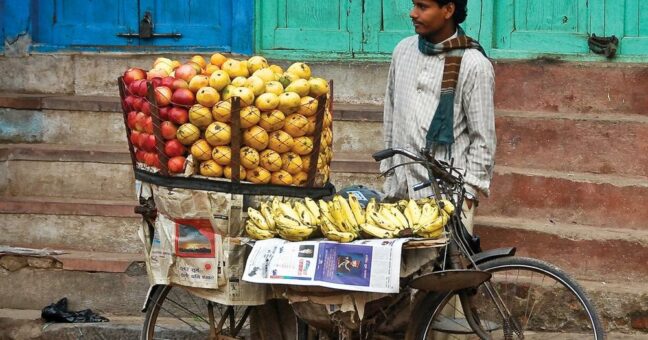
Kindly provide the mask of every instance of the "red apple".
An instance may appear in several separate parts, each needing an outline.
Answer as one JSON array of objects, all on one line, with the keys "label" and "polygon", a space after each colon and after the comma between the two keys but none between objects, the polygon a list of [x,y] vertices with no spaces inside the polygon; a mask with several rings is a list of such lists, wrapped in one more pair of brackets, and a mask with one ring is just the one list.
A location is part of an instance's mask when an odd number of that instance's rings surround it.
[{"label": "red apple", "polygon": [[166,106],[170,104],[173,92],[172,92],[170,88],[164,86],[160,86],[156,88],[155,89],[155,96],[157,104],[159,107]]},{"label": "red apple", "polygon": [[130,111],[127,115],[127,125],[131,130],[135,129],[136,118],[137,116],[137,111]]},{"label": "red apple", "polygon": [[135,157],[138,162],[145,162],[145,158],[146,152],[143,151],[143,150],[138,149],[135,153]]},{"label": "red apple", "polygon": [[154,87],[154,88],[160,86],[161,86],[162,80],[164,78],[160,77],[155,77],[150,80]]},{"label": "red apple", "polygon": [[147,116],[142,112],[138,112],[136,115],[134,125],[136,130],[140,132],[144,131],[144,129],[146,122]]},{"label": "red apple", "polygon": [[136,80],[131,83],[127,88],[127,91],[129,95],[139,96],[137,95],[139,95],[138,91],[139,92],[140,83],[147,81],[144,79],[139,79],[141,80]]},{"label": "red apple", "polygon": [[161,134],[163,138],[167,140],[171,140],[176,138],[177,128],[171,121],[165,121],[161,123]]},{"label": "red apple", "polygon": [[175,76],[176,78],[186,80],[184,81],[189,82],[191,78],[198,74],[197,73],[196,69],[192,66],[188,64],[186,64],[179,66],[175,71]]},{"label": "red apple", "polygon": [[150,116],[151,112],[150,106],[151,108],[151,106],[149,102],[145,100],[143,100],[141,105],[140,110],[142,112],[148,116]]},{"label": "red apple", "polygon": [[123,79],[126,85],[130,85],[134,81],[146,78],[146,73],[144,70],[137,68],[130,68],[123,74]]},{"label": "red apple", "polygon": [[180,125],[187,123],[188,119],[188,112],[186,109],[179,107],[174,107],[169,110],[169,118],[172,122],[177,124]]},{"label": "red apple", "polygon": [[130,135],[130,139],[131,143],[135,146],[139,145],[139,141],[141,134],[140,132],[136,131],[131,131]]},{"label": "red apple", "polygon": [[155,164],[155,159],[156,153],[148,152],[146,152],[144,157],[145,163],[149,166],[154,166]]},{"label": "red apple", "polygon": [[176,139],[170,139],[172,140],[168,140],[165,144],[164,151],[167,156],[172,157],[181,156],[185,154],[186,150],[185,146]]},{"label": "red apple", "polygon": [[182,79],[175,79],[175,77],[171,87],[174,91],[177,89],[181,88],[188,89],[189,87],[188,82]]},{"label": "red apple", "polygon": [[194,103],[195,97],[192,91],[188,89],[180,88],[174,91],[171,97],[171,101],[173,104],[185,106],[192,106]]},{"label": "red apple", "polygon": [[171,108],[170,106],[164,106],[166,107],[162,107],[158,108],[158,114],[161,121],[168,120],[169,118],[168,113]]},{"label": "red apple", "polygon": [[147,116],[144,122],[144,132],[148,133],[149,134],[153,134],[153,123],[152,118],[151,116]]},{"label": "red apple", "polygon": [[142,142],[142,148],[146,151],[151,152],[155,152],[156,150],[156,139],[154,135],[147,134],[147,138]]},{"label": "red apple", "polygon": [[142,132],[141,131],[137,147],[142,150],[147,151],[144,147],[144,142],[148,139],[150,135],[146,133]]},{"label": "red apple", "polygon": [[169,159],[168,164],[168,166],[169,172],[174,173],[179,173],[183,172],[186,159],[182,156],[177,156]]},{"label": "red apple", "polygon": [[126,105],[126,109],[129,110],[134,110],[134,103],[137,97],[133,95],[127,95],[124,101]]},{"label": "red apple", "polygon": [[140,96],[141,97],[146,97],[148,92],[148,81],[145,80],[141,80],[139,83],[136,94]]},{"label": "red apple", "polygon": [[174,89],[173,84],[176,79],[173,77],[170,76],[162,78],[161,83],[160,85],[163,86],[170,87],[168,88]]}]

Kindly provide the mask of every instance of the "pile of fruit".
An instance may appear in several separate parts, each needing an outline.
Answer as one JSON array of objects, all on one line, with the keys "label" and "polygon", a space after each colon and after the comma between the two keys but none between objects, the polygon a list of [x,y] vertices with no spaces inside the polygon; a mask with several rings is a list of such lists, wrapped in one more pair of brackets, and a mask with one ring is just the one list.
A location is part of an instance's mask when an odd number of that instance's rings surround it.
[{"label": "pile of fruit", "polygon": [[[127,124],[130,130],[129,138],[136,149],[135,154],[137,161],[152,167],[161,168],[160,154],[164,154],[168,159],[167,167],[170,173],[187,173],[186,164],[195,164],[189,173],[215,178],[232,176],[232,136],[240,133],[242,142],[240,153],[240,179],[259,184],[304,185],[307,181],[314,145],[318,99],[329,95],[329,83],[324,79],[312,76],[310,67],[304,63],[294,63],[285,70],[276,65],[269,65],[266,59],[260,56],[254,56],[246,60],[238,60],[215,53],[208,60],[198,55],[184,63],[166,58],[157,58],[149,72],[136,68],[127,69],[122,78],[125,86],[123,105],[127,113]],[[323,124],[316,176],[320,185],[328,182],[332,152],[332,116],[327,104]],[[232,131],[232,97],[240,98],[240,131]],[[163,139],[163,150],[158,150],[154,132],[153,107],[157,108],[160,124],[159,128]],[[146,99],[148,82],[154,86],[155,102]],[[190,155],[194,162],[186,162]]]},{"label": "pile of fruit", "polygon": [[341,242],[350,242],[358,238],[394,238],[404,236],[416,236],[424,238],[438,238],[443,234],[444,229],[455,209],[451,201],[430,199],[412,200],[404,200],[392,204],[378,203],[372,198],[364,209],[355,196],[350,194],[348,200],[338,194],[330,201],[319,200],[318,203],[308,197],[303,201],[296,201],[292,204],[275,199],[270,202],[261,203],[259,209],[248,208],[248,219],[245,226],[248,236],[260,240],[278,236],[289,241],[302,241],[312,237],[322,235],[331,240]]}]

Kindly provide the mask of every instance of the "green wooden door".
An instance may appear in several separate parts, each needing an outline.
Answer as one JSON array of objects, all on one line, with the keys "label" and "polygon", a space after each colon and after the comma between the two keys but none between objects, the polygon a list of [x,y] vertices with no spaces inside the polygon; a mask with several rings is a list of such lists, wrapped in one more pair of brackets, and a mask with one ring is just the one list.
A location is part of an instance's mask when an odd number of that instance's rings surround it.
[{"label": "green wooden door", "polygon": [[[585,54],[589,53],[587,41],[590,32],[601,32],[597,34],[602,36],[603,7],[599,3],[603,0],[491,0],[494,26],[491,47],[496,50],[570,54],[574,53]],[[483,23],[488,25],[488,20]]]},{"label": "green wooden door", "polygon": [[257,1],[258,14],[256,24],[258,37],[257,42],[257,47],[266,52],[296,53],[296,55],[349,53],[353,50],[353,46],[361,44],[358,33],[360,22],[353,20],[352,12],[361,12],[361,6],[360,1],[344,0],[311,1],[295,0],[278,0],[274,1]]},{"label": "green wooden door", "polygon": [[618,54],[625,56],[648,55],[648,1],[644,0],[627,0],[623,1],[617,0],[607,0],[605,4],[605,24],[606,36],[614,35],[619,37],[620,41]]},{"label": "green wooden door", "polygon": [[408,36],[414,34],[413,28],[409,14],[412,7],[412,0],[365,0],[363,22],[363,42],[362,51],[370,53],[390,53],[399,41]]},{"label": "green wooden door", "polygon": [[[257,36],[257,52],[273,57],[324,59],[335,57],[352,58],[370,58],[387,59],[398,42],[404,38],[415,34],[409,15],[412,7],[412,0],[330,0],[317,2],[298,0],[279,0],[277,1],[257,1],[257,18],[256,22]],[[479,38],[481,0],[470,0],[469,5],[469,15],[464,27],[471,36]]]}]

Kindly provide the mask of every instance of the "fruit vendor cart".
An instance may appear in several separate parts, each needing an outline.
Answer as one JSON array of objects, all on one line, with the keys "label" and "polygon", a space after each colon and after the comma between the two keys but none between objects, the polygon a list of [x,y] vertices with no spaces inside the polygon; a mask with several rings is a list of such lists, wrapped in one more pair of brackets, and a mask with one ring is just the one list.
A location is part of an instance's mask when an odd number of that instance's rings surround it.
[{"label": "fruit vendor cart", "polygon": [[[282,79],[288,83],[283,94],[266,96],[255,89],[256,79],[262,79],[271,67],[261,67],[245,80],[241,65],[234,65],[234,60],[213,58],[222,64],[208,76],[199,74],[200,59],[181,65],[170,66],[166,59],[159,57],[152,71],[145,73],[132,68],[118,79],[128,143],[140,200],[136,211],[144,216],[140,236],[144,245],[147,269],[151,286],[144,308],[147,313],[142,339],[150,339],[169,335],[168,318],[180,320],[188,334],[202,332],[219,339],[236,338],[246,334],[254,338],[279,338],[297,330],[294,322],[283,322],[278,316],[296,315],[310,326],[327,331],[338,329],[350,332],[360,330],[368,319],[372,325],[398,323],[384,318],[386,310],[397,308],[408,300],[408,292],[394,294],[345,290],[296,284],[262,284],[244,280],[246,261],[251,250],[251,238],[262,239],[277,236],[294,241],[325,235],[330,240],[349,241],[361,233],[371,237],[376,231],[359,229],[361,223],[355,222],[355,230],[340,220],[353,219],[351,207],[357,211],[357,200],[337,196],[333,199],[331,225],[311,228],[306,236],[294,236],[298,230],[288,225],[310,213],[297,211],[305,198],[311,202],[335,195],[335,188],[329,181],[332,141],[332,118],[333,82],[323,83],[320,78],[310,83],[292,74],[311,73],[306,64],[296,62],[283,77],[268,75],[266,90],[276,85],[271,79]],[[446,243],[442,240],[410,243],[404,249],[399,273],[392,273],[397,293],[399,276],[407,277],[431,264],[439,247]],[[254,211],[263,216],[263,207],[271,202],[287,209],[281,213],[289,219],[276,221],[277,227],[270,232],[255,224]],[[265,61],[250,58],[250,65],[256,65]],[[238,82],[239,88],[224,84],[223,78],[230,84]],[[349,256],[345,269],[356,260]],[[277,329],[277,324],[284,324],[289,330]],[[175,67],[173,77],[165,69]],[[397,236],[397,232],[379,237]],[[300,322],[302,331],[308,326]]]}]

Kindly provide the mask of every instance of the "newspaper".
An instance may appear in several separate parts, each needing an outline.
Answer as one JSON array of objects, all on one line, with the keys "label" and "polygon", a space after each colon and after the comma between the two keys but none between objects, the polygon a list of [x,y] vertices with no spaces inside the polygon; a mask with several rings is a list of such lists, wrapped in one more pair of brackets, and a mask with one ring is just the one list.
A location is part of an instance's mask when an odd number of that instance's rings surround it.
[{"label": "newspaper", "polygon": [[292,242],[274,238],[256,242],[247,260],[243,280],[255,283],[319,286],[338,289],[379,293],[397,293],[399,289],[399,283],[402,245],[410,239],[405,238],[391,239],[360,240],[350,243],[343,243],[331,242],[325,239],[312,241]]}]

